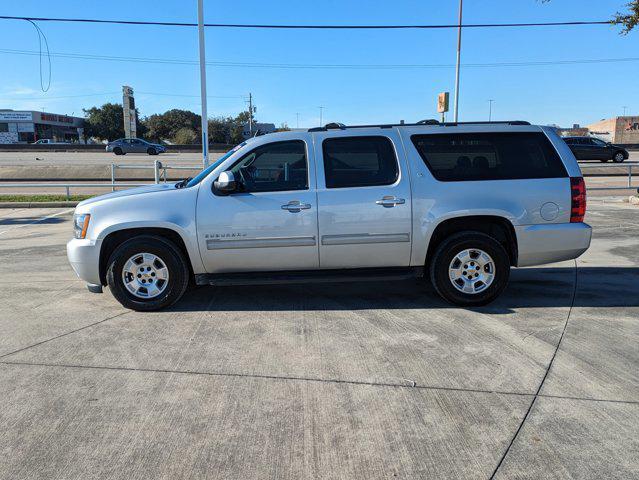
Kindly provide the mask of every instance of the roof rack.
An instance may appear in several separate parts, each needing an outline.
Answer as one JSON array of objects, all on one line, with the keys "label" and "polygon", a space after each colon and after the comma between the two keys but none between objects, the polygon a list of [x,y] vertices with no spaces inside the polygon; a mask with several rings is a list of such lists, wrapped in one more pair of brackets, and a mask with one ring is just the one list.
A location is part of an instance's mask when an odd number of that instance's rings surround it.
[{"label": "roof rack", "polygon": [[376,127],[381,128],[387,128],[413,126],[440,126],[449,127],[461,125],[514,125],[512,126],[532,125],[527,121],[518,120],[504,121],[488,121],[466,122],[440,122],[434,119],[428,119],[413,123],[378,124],[360,125],[347,125],[335,122],[327,124],[322,127],[316,127],[308,129],[308,132],[318,132],[332,130],[340,130],[362,128],[372,128]]}]

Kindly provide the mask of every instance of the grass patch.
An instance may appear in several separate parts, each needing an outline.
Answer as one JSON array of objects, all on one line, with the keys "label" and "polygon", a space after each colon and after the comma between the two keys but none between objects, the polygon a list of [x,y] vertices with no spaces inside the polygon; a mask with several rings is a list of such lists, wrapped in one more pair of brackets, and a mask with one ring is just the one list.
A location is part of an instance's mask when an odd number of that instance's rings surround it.
[{"label": "grass patch", "polygon": [[9,194],[0,194],[0,202],[49,202],[72,201],[81,201],[92,197],[96,195],[81,195],[73,194],[68,197],[63,194],[15,194],[17,195]]}]

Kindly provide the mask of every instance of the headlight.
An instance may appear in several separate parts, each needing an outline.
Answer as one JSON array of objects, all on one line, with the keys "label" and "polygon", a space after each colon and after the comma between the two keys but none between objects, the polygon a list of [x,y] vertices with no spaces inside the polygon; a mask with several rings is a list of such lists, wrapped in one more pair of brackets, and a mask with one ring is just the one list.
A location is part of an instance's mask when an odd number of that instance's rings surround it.
[{"label": "headlight", "polygon": [[86,236],[89,223],[90,219],[90,214],[75,214],[73,219],[74,235],[76,239],[84,239]]}]

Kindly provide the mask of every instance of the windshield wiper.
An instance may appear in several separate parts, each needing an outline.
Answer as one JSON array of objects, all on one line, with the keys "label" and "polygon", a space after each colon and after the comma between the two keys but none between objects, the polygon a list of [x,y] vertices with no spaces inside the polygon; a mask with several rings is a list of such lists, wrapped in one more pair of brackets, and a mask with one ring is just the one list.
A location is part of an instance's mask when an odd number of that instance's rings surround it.
[{"label": "windshield wiper", "polygon": [[179,188],[178,189],[186,187],[186,186],[190,181],[192,178],[193,177],[188,177],[184,179],[175,184],[175,188]]}]

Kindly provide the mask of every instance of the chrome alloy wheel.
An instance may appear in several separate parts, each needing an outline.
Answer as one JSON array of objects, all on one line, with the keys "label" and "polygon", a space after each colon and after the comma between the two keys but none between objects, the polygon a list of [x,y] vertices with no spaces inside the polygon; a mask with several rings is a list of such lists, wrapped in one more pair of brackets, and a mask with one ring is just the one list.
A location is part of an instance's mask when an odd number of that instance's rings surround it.
[{"label": "chrome alloy wheel", "polygon": [[169,277],[169,271],[164,261],[154,254],[148,253],[139,253],[129,258],[125,264],[122,271],[122,277],[123,283],[127,290],[136,297],[145,299],[154,298],[161,294],[167,288]]},{"label": "chrome alloy wheel", "polygon": [[493,282],[495,275],[495,265],[493,259],[485,252],[479,249],[467,249],[458,253],[451,262],[449,268],[449,278],[454,287],[462,293],[471,294],[477,294],[487,289]]}]

